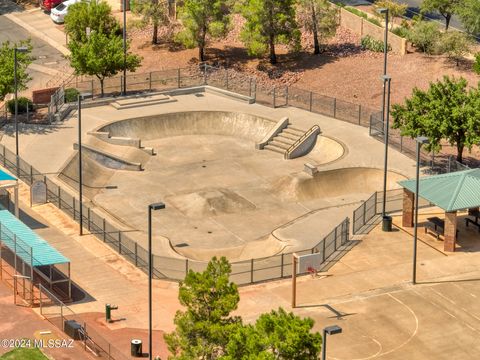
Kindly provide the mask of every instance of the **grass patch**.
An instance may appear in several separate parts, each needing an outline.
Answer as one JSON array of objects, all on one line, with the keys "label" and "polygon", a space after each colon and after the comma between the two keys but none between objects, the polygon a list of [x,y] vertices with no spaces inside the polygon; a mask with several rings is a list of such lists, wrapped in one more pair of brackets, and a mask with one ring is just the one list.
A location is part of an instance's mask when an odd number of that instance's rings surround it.
[{"label": "grass patch", "polygon": [[7,353],[6,353],[0,357],[1,360],[48,360],[48,358],[37,348],[17,348]]},{"label": "grass patch", "polygon": [[345,9],[346,10],[368,21],[369,22],[381,27],[383,27],[382,26],[379,20],[375,18],[368,17],[368,16],[366,13],[355,8],[354,7],[346,6]]}]

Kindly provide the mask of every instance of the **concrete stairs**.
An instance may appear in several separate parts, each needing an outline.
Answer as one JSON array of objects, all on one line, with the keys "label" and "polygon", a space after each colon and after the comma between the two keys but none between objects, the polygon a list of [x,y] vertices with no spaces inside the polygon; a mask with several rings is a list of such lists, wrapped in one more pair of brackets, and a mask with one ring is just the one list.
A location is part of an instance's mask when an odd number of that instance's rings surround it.
[{"label": "concrete stairs", "polygon": [[277,153],[285,154],[286,152],[305,132],[301,130],[292,127],[289,125],[285,128],[271,140],[267,144],[264,148]]}]

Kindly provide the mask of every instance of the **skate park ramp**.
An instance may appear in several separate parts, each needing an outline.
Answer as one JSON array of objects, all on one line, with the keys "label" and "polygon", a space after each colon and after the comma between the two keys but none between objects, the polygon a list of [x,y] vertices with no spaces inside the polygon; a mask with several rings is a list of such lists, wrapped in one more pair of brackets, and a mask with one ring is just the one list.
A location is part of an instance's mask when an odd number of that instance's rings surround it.
[{"label": "skate park ramp", "polygon": [[[280,196],[284,199],[303,201],[321,198],[331,198],[344,197],[350,194],[368,195],[383,188],[383,170],[372,168],[353,167],[317,172],[313,177],[305,174],[300,173],[283,177],[273,183],[272,188],[277,190]],[[387,188],[392,189],[398,187],[397,181],[405,179],[403,175],[390,171],[387,177]]]}]

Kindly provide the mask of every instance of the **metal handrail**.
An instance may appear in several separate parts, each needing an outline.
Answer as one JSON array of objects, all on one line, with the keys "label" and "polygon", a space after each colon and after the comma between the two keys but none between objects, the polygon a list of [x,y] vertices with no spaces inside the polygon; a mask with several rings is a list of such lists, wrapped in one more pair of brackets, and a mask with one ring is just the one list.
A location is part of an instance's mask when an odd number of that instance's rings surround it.
[{"label": "metal handrail", "polygon": [[295,148],[299,146],[303,141],[304,140],[318,129],[318,131],[320,131],[320,127],[318,125],[314,125],[308,130],[298,139],[286,150],[285,155],[284,153],[285,158],[288,158],[288,155],[292,153]]}]

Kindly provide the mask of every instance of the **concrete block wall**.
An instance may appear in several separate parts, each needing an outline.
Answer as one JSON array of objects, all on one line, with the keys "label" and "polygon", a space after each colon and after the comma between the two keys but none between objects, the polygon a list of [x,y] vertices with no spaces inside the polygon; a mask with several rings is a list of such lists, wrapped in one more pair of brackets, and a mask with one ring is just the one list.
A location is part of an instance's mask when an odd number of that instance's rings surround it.
[{"label": "concrete block wall", "polygon": [[[349,29],[358,34],[362,37],[369,35],[376,40],[383,41],[384,37],[384,28],[371,23],[363,18],[356,15],[348,11],[341,7],[340,12],[340,24],[341,26]],[[391,47],[393,52],[402,55],[406,55],[406,39],[403,38],[389,31],[388,38],[388,42]]]}]

